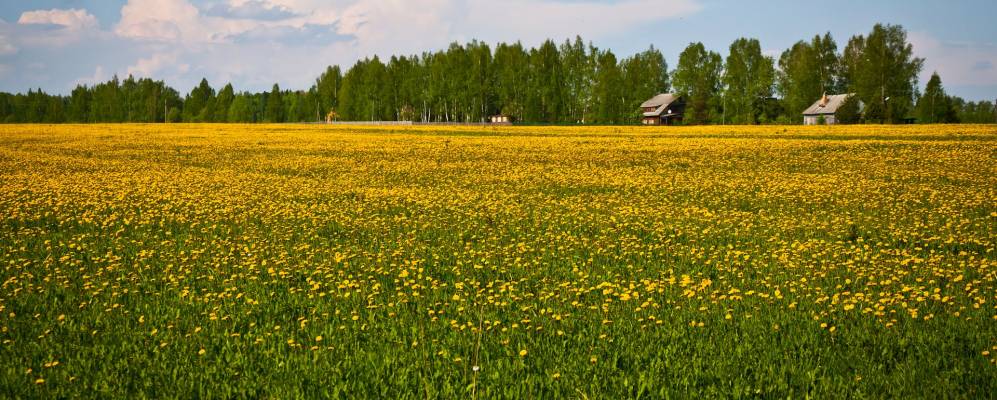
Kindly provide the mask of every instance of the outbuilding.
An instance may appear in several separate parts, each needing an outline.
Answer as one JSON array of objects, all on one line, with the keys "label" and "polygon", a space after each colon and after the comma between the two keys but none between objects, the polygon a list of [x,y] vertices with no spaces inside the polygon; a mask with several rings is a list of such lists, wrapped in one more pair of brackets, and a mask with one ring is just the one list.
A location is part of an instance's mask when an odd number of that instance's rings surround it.
[{"label": "outbuilding", "polygon": [[513,121],[512,117],[502,114],[497,115],[489,116],[489,123],[497,125],[511,125]]}]

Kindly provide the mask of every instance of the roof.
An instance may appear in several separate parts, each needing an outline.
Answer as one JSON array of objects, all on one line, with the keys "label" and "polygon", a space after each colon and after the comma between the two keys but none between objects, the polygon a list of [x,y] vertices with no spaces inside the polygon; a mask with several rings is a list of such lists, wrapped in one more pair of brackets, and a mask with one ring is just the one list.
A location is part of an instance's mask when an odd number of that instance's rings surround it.
[{"label": "roof", "polygon": [[842,94],[825,96],[827,99],[825,104],[823,98],[819,99],[802,113],[804,115],[830,115],[835,114],[848,97],[853,96],[853,92],[848,94]]},{"label": "roof", "polygon": [[680,95],[672,93],[663,93],[657,95],[639,105],[642,109],[651,107],[655,107],[655,111],[644,112],[643,115],[648,117],[657,116],[661,116],[665,111],[668,106],[669,106],[681,97]]}]

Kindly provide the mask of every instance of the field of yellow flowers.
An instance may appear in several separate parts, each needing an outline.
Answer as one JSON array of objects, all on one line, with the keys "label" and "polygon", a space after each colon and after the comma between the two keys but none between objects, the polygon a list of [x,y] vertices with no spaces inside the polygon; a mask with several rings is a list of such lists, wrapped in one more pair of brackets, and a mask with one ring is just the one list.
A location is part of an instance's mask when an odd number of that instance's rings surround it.
[{"label": "field of yellow flowers", "polygon": [[997,392],[997,126],[708,127],[378,127],[306,125],[174,125],[0,126],[0,398],[248,397],[445,398],[883,397],[988,398]]}]

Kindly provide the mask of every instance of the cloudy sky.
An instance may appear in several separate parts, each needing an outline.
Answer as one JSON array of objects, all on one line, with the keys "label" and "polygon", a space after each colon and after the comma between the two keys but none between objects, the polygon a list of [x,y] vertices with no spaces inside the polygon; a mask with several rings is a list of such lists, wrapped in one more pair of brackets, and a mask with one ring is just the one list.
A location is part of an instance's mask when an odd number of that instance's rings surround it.
[{"label": "cloudy sky", "polygon": [[731,41],[742,36],[758,38],[767,53],[776,56],[795,41],[830,31],[842,49],[851,35],[867,33],[876,22],[900,24],[907,29],[916,54],[927,59],[921,83],[934,71],[939,71],[948,92],[973,100],[997,98],[997,4],[991,0],[928,1],[924,0],[838,0],[833,2],[689,0],[21,0],[4,0],[0,6],[0,91],[16,92],[38,87],[52,93],[68,93],[76,84],[87,84],[129,74],[162,79],[185,93],[204,76],[217,88],[229,81],[239,90],[263,90],[278,82],[284,88],[305,89],[328,64],[351,65],[359,58],[374,55],[409,54],[444,48],[451,42],[478,39],[490,43],[519,40],[530,47],[549,37],[560,42],[577,34],[620,55],[629,55],[653,45],[663,51],[670,66],[676,65],[678,53],[691,41],[700,41],[724,55]]}]

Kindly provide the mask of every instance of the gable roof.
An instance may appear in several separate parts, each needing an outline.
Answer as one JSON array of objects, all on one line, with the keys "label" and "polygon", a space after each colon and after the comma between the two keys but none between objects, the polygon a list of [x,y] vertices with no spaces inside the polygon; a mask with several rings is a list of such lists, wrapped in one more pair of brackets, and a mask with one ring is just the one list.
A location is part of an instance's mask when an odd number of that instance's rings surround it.
[{"label": "gable roof", "polygon": [[680,99],[680,95],[672,93],[661,93],[644,102],[640,106],[642,109],[651,107],[655,107],[655,111],[644,112],[643,115],[648,117],[657,116],[661,116],[670,105]]},{"label": "gable roof", "polygon": [[853,92],[848,94],[842,94],[825,96],[827,99],[825,103],[823,98],[819,99],[802,113],[804,115],[830,115],[835,114],[848,97],[855,96]]}]

